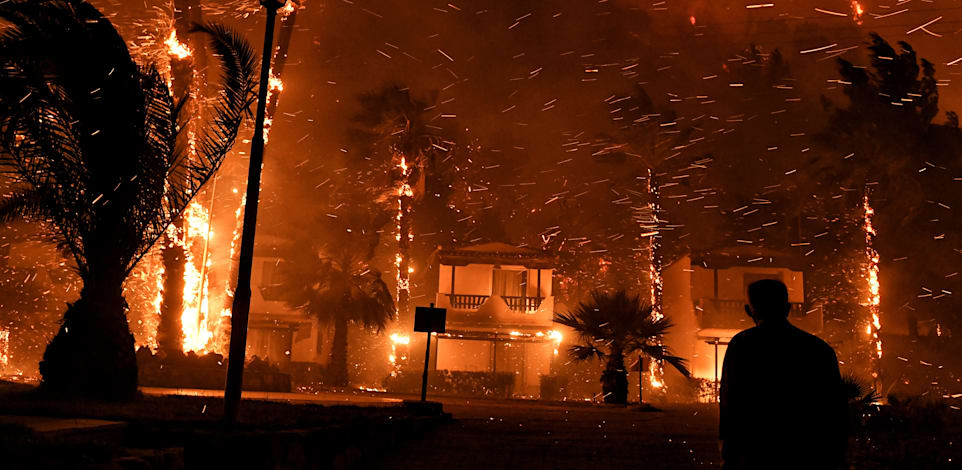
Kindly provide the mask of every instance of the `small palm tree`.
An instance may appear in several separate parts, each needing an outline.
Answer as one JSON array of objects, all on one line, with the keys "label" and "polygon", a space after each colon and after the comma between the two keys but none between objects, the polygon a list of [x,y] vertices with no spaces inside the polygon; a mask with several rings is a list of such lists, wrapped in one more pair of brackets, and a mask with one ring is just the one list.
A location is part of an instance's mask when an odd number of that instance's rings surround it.
[{"label": "small palm tree", "polygon": [[396,312],[393,298],[379,271],[370,264],[377,244],[376,230],[360,228],[369,224],[358,222],[365,217],[364,213],[356,212],[353,217],[356,224],[347,223],[349,228],[321,243],[317,242],[317,237],[303,237],[282,250],[282,262],[278,265],[279,283],[270,287],[272,297],[282,298],[289,307],[307,313],[334,327],[331,353],[327,376],[331,386],[347,386],[350,381],[347,364],[348,350],[348,328],[351,323],[380,333],[395,317]]},{"label": "small palm tree", "polygon": [[624,289],[616,292],[592,291],[587,301],[580,302],[572,312],[555,314],[554,321],[570,328],[578,335],[581,343],[571,347],[570,354],[573,359],[582,360],[596,358],[606,361],[606,366],[601,378],[605,403],[627,404],[628,387],[625,357],[637,352],[653,359],[666,362],[674,367],[685,376],[690,376],[684,359],[671,355],[667,347],[659,343],[672,324],[666,318],[654,319],[652,307],[641,300],[640,296],[627,294]]},{"label": "small palm tree", "polygon": [[154,66],[136,64],[117,30],[95,7],[82,0],[12,0],[0,3],[0,17],[9,24],[0,37],[0,173],[9,178],[14,190],[0,201],[0,221],[24,218],[40,221],[54,240],[72,259],[83,283],[79,300],[68,306],[60,330],[47,347],[40,368],[44,388],[69,394],[118,399],[129,398],[137,393],[137,371],[133,340],[126,319],[127,306],[121,291],[126,277],[219,166],[232,145],[254,95],[256,59],[245,39],[219,25],[196,27],[211,37],[212,48],[221,62],[223,87],[213,106],[212,119],[198,133],[196,156],[192,157],[180,132],[189,117],[182,114],[187,97],[173,97],[164,77]]}]

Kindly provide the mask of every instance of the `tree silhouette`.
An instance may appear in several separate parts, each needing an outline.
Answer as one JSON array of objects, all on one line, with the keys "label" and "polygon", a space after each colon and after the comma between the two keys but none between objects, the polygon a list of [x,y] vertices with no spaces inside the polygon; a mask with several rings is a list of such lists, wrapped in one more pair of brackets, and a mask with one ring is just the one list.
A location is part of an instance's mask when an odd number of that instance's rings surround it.
[{"label": "tree silhouette", "polygon": [[187,97],[174,99],[163,77],[153,65],[136,65],[117,30],[97,9],[84,1],[49,1],[11,1],[0,5],[0,16],[10,24],[0,40],[0,166],[13,181],[14,191],[0,202],[0,219],[29,218],[43,222],[50,237],[70,255],[84,284],[78,301],[69,305],[59,332],[48,346],[40,366],[44,388],[70,394],[117,399],[131,398],[136,392],[137,375],[132,336],[128,326],[122,288],[127,275],[216,170],[233,143],[238,128],[252,99],[255,61],[252,49],[242,37],[217,24],[196,27],[210,36],[212,49],[220,58],[224,86],[213,106],[212,117],[197,139],[197,159],[189,159],[179,131],[189,117],[180,115]]},{"label": "tree silhouette", "polygon": [[[934,320],[958,329],[962,326],[962,319],[957,313],[962,305],[954,296],[936,293],[957,291],[959,280],[947,275],[955,271],[957,262],[950,247],[962,242],[959,219],[951,215],[951,209],[962,203],[959,191],[948,190],[961,167],[957,156],[962,149],[962,134],[956,126],[957,116],[947,111],[947,125],[933,122],[939,111],[939,96],[934,64],[918,57],[910,44],[899,41],[897,50],[877,34],[872,34],[868,48],[869,67],[860,67],[843,59],[838,62],[839,82],[848,102],[833,108],[828,126],[817,136],[822,147],[812,159],[809,172],[825,202],[821,209],[827,219],[846,218],[857,220],[865,189],[871,187],[871,203],[876,212],[876,247],[881,256],[882,310],[888,321],[906,319],[910,331],[914,331],[916,322],[916,310],[933,314]],[[833,201],[829,193],[843,196]],[[923,309],[915,306],[922,302],[928,303]]]},{"label": "tree silhouette", "polygon": [[685,376],[689,375],[684,359],[671,355],[667,347],[659,342],[672,325],[667,318],[654,319],[652,306],[648,305],[637,295],[629,295],[623,289],[616,292],[592,291],[588,300],[579,303],[571,312],[555,314],[554,321],[570,328],[578,335],[580,343],[571,347],[570,354],[574,360],[597,358],[605,361],[606,365],[601,380],[605,403],[627,403],[628,387],[625,357],[637,352],[650,358],[670,364]]},{"label": "tree silhouette", "polygon": [[281,261],[278,266],[279,282],[268,287],[271,297],[281,299],[290,307],[315,317],[334,328],[330,361],[327,371],[327,379],[332,386],[347,386],[350,382],[347,360],[348,354],[348,326],[353,324],[381,332],[395,317],[395,307],[392,296],[379,271],[371,263],[379,239],[378,230],[384,223],[376,212],[356,208],[344,212],[333,222],[325,222],[327,229],[321,233],[303,234],[281,250]]}]

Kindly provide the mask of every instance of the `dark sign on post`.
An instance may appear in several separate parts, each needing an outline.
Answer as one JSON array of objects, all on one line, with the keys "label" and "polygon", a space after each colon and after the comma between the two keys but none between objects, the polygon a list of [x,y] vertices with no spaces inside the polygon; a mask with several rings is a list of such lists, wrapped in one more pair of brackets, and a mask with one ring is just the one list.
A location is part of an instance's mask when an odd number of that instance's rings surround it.
[{"label": "dark sign on post", "polygon": [[440,308],[434,308],[432,302],[431,307],[417,307],[415,313],[414,332],[429,332],[441,333],[445,332],[446,314],[446,309]]},{"label": "dark sign on post", "polygon": [[425,362],[422,379],[421,402],[425,401],[428,375],[431,333],[441,333],[445,332],[446,315],[446,309],[434,307],[434,303],[430,303],[430,307],[417,307],[415,313],[414,332],[427,332],[427,340],[425,358]]}]

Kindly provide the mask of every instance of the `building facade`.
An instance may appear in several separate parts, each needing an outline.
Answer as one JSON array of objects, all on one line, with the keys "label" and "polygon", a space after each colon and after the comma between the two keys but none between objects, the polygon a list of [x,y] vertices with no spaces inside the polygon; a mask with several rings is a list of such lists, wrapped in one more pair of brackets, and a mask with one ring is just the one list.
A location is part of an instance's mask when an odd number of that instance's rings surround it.
[{"label": "building facade", "polygon": [[552,293],[554,258],[542,252],[501,243],[489,243],[456,249],[444,249],[439,252],[439,285],[435,305],[447,309],[446,332],[437,336],[436,370],[483,372],[508,372],[515,375],[513,391],[515,395],[538,396],[541,376],[549,374],[552,360],[557,353],[561,338],[552,322],[555,302]]}]

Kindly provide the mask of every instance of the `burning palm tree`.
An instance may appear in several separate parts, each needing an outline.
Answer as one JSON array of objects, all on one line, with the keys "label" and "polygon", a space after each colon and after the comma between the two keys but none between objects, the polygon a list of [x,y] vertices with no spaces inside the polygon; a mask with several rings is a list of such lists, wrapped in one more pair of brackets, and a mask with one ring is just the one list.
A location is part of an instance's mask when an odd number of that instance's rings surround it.
[{"label": "burning palm tree", "polygon": [[231,146],[252,99],[256,61],[249,43],[223,26],[211,25],[196,27],[210,36],[212,48],[220,59],[224,85],[212,109],[212,119],[197,137],[197,159],[187,159],[180,130],[189,118],[183,114],[186,98],[174,98],[163,75],[153,65],[136,65],[117,30],[96,8],[86,2],[66,0],[35,1],[17,0],[0,4],[0,16],[10,24],[0,40],[0,130],[0,167],[12,178],[15,190],[0,202],[0,221],[26,217],[43,222],[48,234],[70,255],[84,284],[78,301],[69,305],[58,333],[47,347],[40,368],[45,389],[71,394],[114,399],[130,398],[136,393],[137,369],[122,288],[128,274],[217,169]]},{"label": "burning palm tree", "polygon": [[422,192],[418,188],[423,186],[425,173],[431,165],[433,157],[440,152],[445,153],[449,151],[443,138],[439,135],[440,127],[430,125],[426,115],[431,107],[428,102],[415,99],[407,88],[394,85],[376,91],[363,94],[359,97],[362,111],[353,118],[359,126],[355,131],[355,139],[372,146],[382,142],[387,144],[391,155],[393,170],[392,175],[396,184],[392,191],[392,199],[396,200],[396,223],[398,250],[395,261],[397,289],[396,299],[398,312],[403,315],[408,312],[410,295],[410,247],[414,237],[411,222],[411,210],[416,197]]},{"label": "burning palm tree", "polygon": [[670,364],[685,376],[689,375],[684,359],[671,355],[667,347],[660,340],[672,325],[665,317],[656,317],[652,306],[646,304],[639,295],[628,295],[623,289],[613,293],[594,290],[587,301],[580,302],[572,312],[555,314],[554,321],[570,328],[579,336],[581,343],[571,347],[570,354],[573,359],[584,360],[595,358],[604,360],[606,364],[601,380],[605,403],[627,403],[628,385],[625,357],[637,353]]}]

